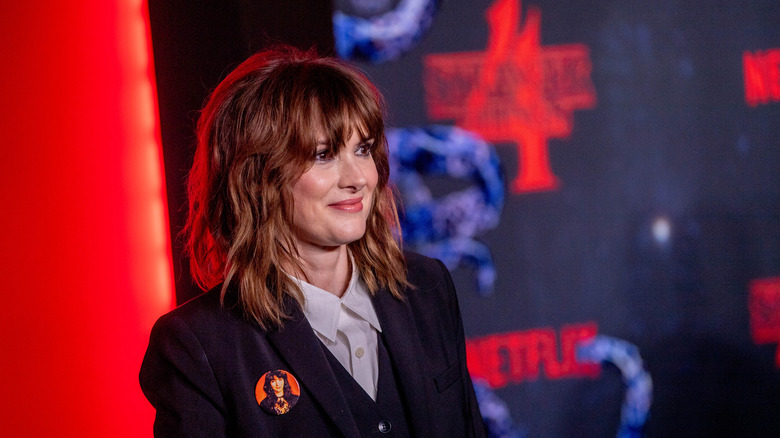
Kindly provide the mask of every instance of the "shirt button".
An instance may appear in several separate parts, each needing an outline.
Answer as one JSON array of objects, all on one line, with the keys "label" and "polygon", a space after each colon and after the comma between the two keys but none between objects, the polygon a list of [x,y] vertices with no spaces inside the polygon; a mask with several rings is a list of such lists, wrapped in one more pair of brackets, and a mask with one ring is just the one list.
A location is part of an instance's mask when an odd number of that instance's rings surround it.
[{"label": "shirt button", "polygon": [[358,358],[362,358],[364,354],[364,350],[362,347],[358,347],[355,351],[355,356]]},{"label": "shirt button", "polygon": [[384,433],[389,433],[391,429],[391,424],[388,420],[383,420],[378,424],[378,428],[381,433],[386,434]]}]

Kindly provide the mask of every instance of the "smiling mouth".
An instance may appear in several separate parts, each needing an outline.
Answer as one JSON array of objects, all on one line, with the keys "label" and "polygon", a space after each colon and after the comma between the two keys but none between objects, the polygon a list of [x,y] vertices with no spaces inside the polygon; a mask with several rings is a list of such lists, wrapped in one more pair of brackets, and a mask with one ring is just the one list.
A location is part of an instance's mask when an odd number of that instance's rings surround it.
[{"label": "smiling mouth", "polygon": [[349,199],[335,203],[329,204],[329,207],[342,211],[349,212],[359,212],[363,210],[362,198],[353,198]]}]

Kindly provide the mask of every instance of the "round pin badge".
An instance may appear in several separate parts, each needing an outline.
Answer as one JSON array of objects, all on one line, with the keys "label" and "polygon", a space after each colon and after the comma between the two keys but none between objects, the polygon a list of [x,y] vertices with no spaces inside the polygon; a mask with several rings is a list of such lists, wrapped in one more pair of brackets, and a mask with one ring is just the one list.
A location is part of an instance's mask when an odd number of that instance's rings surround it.
[{"label": "round pin badge", "polygon": [[284,370],[275,370],[267,372],[258,380],[255,391],[258,404],[266,413],[273,415],[283,415],[290,411],[298,401],[300,397],[300,387],[294,376],[290,373]]}]

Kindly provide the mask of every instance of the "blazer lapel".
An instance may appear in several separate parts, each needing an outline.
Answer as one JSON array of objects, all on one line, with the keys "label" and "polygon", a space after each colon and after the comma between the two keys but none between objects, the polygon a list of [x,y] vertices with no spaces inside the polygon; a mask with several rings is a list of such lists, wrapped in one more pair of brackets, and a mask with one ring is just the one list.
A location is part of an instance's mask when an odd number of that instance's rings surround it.
[{"label": "blazer lapel", "polygon": [[422,364],[423,351],[418,332],[411,310],[407,301],[401,301],[395,298],[387,290],[381,290],[372,298],[382,330],[382,335],[385,341],[391,361],[397,373],[396,379],[404,406],[413,407],[408,410],[410,424],[415,436],[432,436],[427,429],[429,406],[426,395],[425,369]]},{"label": "blazer lapel", "polygon": [[268,340],[291,367],[293,373],[311,396],[314,402],[319,404],[346,437],[360,436],[360,432],[353,418],[339,384],[329,364],[321,343],[300,309],[296,305],[292,318],[285,323],[282,329],[268,332]]}]

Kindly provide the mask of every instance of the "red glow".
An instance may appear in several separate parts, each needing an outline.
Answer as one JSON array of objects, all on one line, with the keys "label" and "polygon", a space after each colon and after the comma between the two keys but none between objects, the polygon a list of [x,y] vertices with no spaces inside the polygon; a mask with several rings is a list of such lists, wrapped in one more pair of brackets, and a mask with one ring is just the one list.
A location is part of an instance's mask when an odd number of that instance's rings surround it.
[{"label": "red glow", "polygon": [[460,126],[478,133],[491,142],[515,142],[518,153],[518,173],[511,186],[513,193],[553,190],[558,189],[559,183],[550,166],[547,142],[549,138],[567,138],[573,129],[572,112],[577,109],[593,108],[596,103],[596,95],[590,79],[591,65],[587,46],[576,44],[560,46],[540,47],[541,14],[537,8],[530,8],[520,31],[520,0],[496,0],[487,11],[490,34],[486,52],[428,55],[425,60],[425,89],[429,116],[433,119],[454,119]]},{"label": "red glow", "polygon": [[467,355],[469,371],[474,378],[483,379],[493,388],[501,388],[511,383],[516,384],[525,381],[534,381],[538,379],[541,366],[546,378],[551,379],[597,377],[601,371],[598,364],[576,362],[575,349],[578,342],[595,337],[598,330],[595,322],[588,323],[568,325],[561,328],[559,345],[555,331],[551,328],[542,328],[491,335],[467,340]]},{"label": "red glow", "polygon": [[766,104],[770,102],[776,102],[780,101],[780,49],[768,49],[770,50],[760,51],[755,53],[745,52],[743,55],[743,65],[745,88],[745,97],[747,104],[754,107],[760,104]]},{"label": "red glow", "polygon": [[[753,340],[756,344],[780,343],[780,277],[772,277],[774,278],[757,279],[752,281],[749,286],[749,298],[748,307],[750,315],[750,327]],[[776,361],[776,366],[780,369],[780,345],[777,350]]]},{"label": "red glow", "polygon": [[0,33],[7,46],[0,80],[4,85],[2,119],[3,157],[0,161],[3,242],[2,259],[5,300],[0,321],[2,328],[0,437],[150,437],[153,412],[141,393],[136,379],[152,322],[173,304],[170,254],[159,143],[146,16],[142,0],[87,0],[78,2],[14,2],[4,7]]}]

